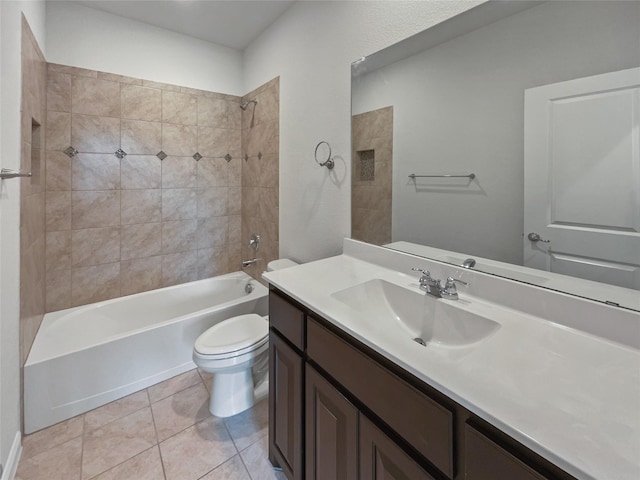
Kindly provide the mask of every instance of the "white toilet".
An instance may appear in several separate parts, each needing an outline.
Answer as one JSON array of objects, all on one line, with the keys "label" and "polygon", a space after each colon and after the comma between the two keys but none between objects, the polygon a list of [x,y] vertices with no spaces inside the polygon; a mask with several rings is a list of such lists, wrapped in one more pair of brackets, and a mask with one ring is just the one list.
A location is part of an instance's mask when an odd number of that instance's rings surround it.
[{"label": "white toilet", "polygon": [[[247,314],[230,318],[219,323],[208,329],[198,337],[194,345],[193,360],[200,369],[212,374],[213,379],[209,407],[210,413],[221,418],[235,415],[252,407],[254,403],[268,394],[268,317],[262,317],[256,314]],[[299,265],[288,259],[279,259],[268,263],[267,270],[272,271]]]}]

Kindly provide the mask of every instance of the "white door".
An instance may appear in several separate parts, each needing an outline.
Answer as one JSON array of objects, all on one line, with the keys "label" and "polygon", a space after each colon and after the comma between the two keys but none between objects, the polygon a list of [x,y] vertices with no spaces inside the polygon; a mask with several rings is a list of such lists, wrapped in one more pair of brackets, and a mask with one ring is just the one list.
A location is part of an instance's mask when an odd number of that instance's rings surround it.
[{"label": "white door", "polygon": [[525,90],[525,165],[524,260],[526,266],[640,290],[640,68],[635,68]]}]

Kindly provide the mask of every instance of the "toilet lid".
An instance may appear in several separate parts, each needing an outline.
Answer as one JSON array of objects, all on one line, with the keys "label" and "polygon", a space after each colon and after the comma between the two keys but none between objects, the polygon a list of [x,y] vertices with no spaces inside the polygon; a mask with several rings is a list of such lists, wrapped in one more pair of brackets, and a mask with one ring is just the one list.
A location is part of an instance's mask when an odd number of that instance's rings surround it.
[{"label": "toilet lid", "polygon": [[194,348],[197,353],[204,355],[221,355],[257,347],[266,342],[268,338],[268,322],[263,318],[256,314],[245,314],[228,319],[217,324],[207,330],[197,338]]}]

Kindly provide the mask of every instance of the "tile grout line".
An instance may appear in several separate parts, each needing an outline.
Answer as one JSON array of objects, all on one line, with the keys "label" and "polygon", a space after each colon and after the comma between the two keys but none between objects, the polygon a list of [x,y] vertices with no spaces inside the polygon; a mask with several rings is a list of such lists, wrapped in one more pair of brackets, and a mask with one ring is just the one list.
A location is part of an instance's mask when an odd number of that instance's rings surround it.
[{"label": "tile grout line", "polygon": [[159,440],[155,418],[153,411],[151,400],[149,392],[149,388],[147,388],[146,391],[152,418],[152,421],[154,425],[154,430],[156,434],[156,445],[153,445],[157,448],[159,456],[163,474],[164,479],[166,480],[167,476],[166,475],[165,467]]}]

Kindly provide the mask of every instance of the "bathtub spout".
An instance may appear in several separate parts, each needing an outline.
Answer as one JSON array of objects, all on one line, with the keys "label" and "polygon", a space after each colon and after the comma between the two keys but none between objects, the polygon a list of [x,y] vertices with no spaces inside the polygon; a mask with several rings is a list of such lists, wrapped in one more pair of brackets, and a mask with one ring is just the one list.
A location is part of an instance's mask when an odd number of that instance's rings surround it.
[{"label": "bathtub spout", "polygon": [[244,268],[249,266],[250,265],[257,263],[259,259],[257,258],[252,258],[254,259],[246,260],[242,261],[242,267]]}]

